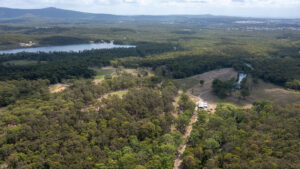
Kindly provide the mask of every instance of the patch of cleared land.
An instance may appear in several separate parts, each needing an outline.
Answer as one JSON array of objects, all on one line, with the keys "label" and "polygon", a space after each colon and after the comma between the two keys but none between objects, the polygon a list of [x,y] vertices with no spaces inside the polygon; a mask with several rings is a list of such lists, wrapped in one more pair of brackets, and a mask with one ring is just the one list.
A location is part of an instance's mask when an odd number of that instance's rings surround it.
[{"label": "patch of cleared land", "polygon": [[[273,103],[277,104],[300,103],[300,92],[292,90],[288,90],[276,85],[259,80],[257,84],[253,84],[251,76],[249,76],[247,81],[251,88],[251,95],[245,99],[241,99],[239,91],[233,92],[231,96],[225,99],[220,99],[212,93],[212,83],[214,79],[218,78],[222,80],[228,80],[232,78],[237,78],[238,73],[234,69],[230,68],[224,68],[226,69],[221,69],[207,72],[202,74],[196,75],[188,78],[176,80],[175,81],[192,96],[193,100],[199,100],[208,102],[208,109],[213,112],[215,109],[218,103],[222,102],[225,103],[232,103],[239,106],[246,108],[252,107],[252,102],[259,100],[268,100]],[[200,85],[200,80],[204,80],[205,82],[203,86]]]},{"label": "patch of cleared land", "polygon": [[[104,79],[106,75],[110,75],[114,76],[117,72],[117,68],[115,68],[111,66],[107,66],[107,67],[98,68],[94,67],[90,68],[90,69],[95,71],[96,72],[96,76],[94,78],[94,82],[97,84],[101,83]],[[154,76],[153,71],[152,73],[151,69],[133,69],[125,68],[121,67],[120,70],[121,72],[125,72],[131,74],[135,76],[138,76],[139,73],[147,72],[148,74],[148,76]]]},{"label": "patch of cleared land", "polygon": [[35,60],[14,60],[10,61],[4,62],[2,64],[5,66],[13,65],[14,66],[26,66],[35,65],[41,63],[46,63],[46,61],[43,61],[39,62]]},{"label": "patch of cleared land", "polygon": [[100,101],[101,101],[101,100],[106,98],[110,96],[116,95],[122,98],[122,96],[128,93],[128,89],[124,90],[122,90],[109,93],[102,96],[102,97],[96,100]]},{"label": "patch of cleared land", "polygon": [[123,69],[124,71],[133,75],[137,76],[138,74],[138,70],[136,69],[132,69],[126,68],[128,69]]},{"label": "patch of cleared land", "polygon": [[116,95],[122,98],[122,96],[128,93],[128,90],[121,90],[119,91],[109,93],[109,95],[114,96],[112,95]]},{"label": "patch of cleared land", "polygon": [[147,72],[147,76],[154,76],[154,74],[151,69],[152,68],[143,68],[135,69],[123,68],[124,71],[133,75],[138,76],[138,74],[142,74],[146,72]]},{"label": "patch of cleared land", "polygon": [[253,84],[251,91],[251,95],[246,100],[250,102],[252,102],[256,100],[268,100],[275,104],[287,104],[300,103],[300,92],[298,91],[287,89],[284,88],[270,83],[267,83],[259,79],[258,84]]},{"label": "patch of cleared land", "polygon": [[116,72],[116,68],[110,67],[112,66],[106,66],[108,67],[99,68],[93,67],[89,69],[96,71],[94,72],[96,72],[96,76],[94,78],[94,82],[97,84],[104,80],[104,77],[107,75],[111,75]]},{"label": "patch of cleared land", "polygon": [[[123,95],[127,94],[128,90],[119,90],[121,91],[117,91],[109,93],[108,93],[97,99],[97,101],[98,103],[102,101],[102,99],[105,99],[109,97],[110,96],[116,95],[122,98]],[[97,111],[99,111],[100,107],[97,103],[92,104],[88,105],[80,110],[83,112],[86,112],[90,110],[91,109]]]},{"label": "patch of cleared land", "polygon": [[49,87],[50,93],[56,93],[61,92],[68,88],[70,86],[66,84],[53,84],[55,85],[50,85]]}]

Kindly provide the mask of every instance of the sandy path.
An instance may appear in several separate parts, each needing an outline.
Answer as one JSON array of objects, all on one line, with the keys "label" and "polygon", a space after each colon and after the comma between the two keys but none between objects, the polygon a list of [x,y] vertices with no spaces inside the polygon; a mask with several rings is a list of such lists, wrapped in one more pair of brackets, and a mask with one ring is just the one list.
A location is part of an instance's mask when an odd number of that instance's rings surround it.
[{"label": "sandy path", "polygon": [[186,129],[186,131],[183,137],[184,139],[184,140],[181,147],[178,151],[178,153],[177,157],[174,162],[174,168],[172,169],[179,169],[181,165],[183,160],[182,157],[183,154],[186,148],[187,144],[187,140],[190,135],[193,128],[193,125],[196,121],[197,123],[198,117],[198,112],[197,114],[198,107],[196,107],[193,115],[190,120],[190,122]]}]

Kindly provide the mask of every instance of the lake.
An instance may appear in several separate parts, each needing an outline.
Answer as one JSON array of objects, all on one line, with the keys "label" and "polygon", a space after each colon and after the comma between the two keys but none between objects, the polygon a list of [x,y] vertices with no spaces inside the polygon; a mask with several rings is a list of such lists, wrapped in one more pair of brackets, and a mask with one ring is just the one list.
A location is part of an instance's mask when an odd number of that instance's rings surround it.
[{"label": "lake", "polygon": [[111,43],[90,43],[88,44],[82,44],[72,45],[54,46],[41,47],[23,48],[7,50],[0,50],[0,54],[14,54],[22,52],[33,53],[43,52],[47,53],[54,52],[78,52],[86,50],[99,49],[103,49],[122,48],[128,48],[137,47],[133,45],[119,45]]}]

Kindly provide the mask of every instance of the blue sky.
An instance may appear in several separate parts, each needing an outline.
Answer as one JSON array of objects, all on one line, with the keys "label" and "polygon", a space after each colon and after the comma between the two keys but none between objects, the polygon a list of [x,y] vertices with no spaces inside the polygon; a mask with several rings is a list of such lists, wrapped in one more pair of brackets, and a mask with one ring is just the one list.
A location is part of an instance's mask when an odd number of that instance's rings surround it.
[{"label": "blue sky", "polygon": [[296,18],[300,18],[300,0],[0,0],[0,7],[23,8],[35,8],[54,7],[75,10],[94,13],[100,13],[119,14],[128,15],[145,14],[149,15],[186,14],[211,14],[218,15],[241,16],[264,17]]}]

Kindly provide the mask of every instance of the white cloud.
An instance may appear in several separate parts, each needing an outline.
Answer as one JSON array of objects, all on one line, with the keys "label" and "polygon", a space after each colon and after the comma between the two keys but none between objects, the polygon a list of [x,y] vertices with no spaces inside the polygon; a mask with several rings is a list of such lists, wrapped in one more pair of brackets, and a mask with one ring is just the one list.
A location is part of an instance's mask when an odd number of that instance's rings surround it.
[{"label": "white cloud", "polygon": [[203,14],[208,13],[222,15],[254,16],[289,17],[300,17],[300,0],[0,0],[0,6],[19,8],[39,8],[52,6],[60,8],[79,10],[87,12],[122,14]]}]

